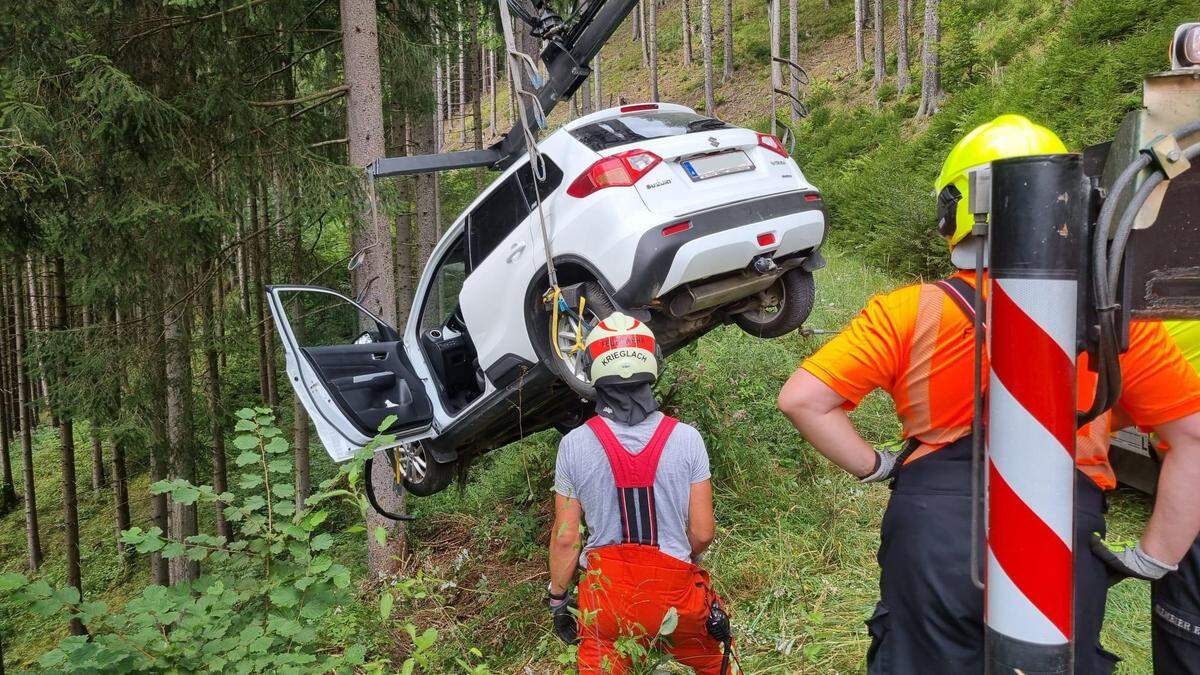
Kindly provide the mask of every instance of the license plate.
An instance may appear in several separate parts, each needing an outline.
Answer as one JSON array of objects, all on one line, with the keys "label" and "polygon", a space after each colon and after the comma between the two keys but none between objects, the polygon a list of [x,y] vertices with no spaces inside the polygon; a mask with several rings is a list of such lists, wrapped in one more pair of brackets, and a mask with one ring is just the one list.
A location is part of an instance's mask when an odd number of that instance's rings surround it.
[{"label": "license plate", "polygon": [[740,150],[698,157],[681,162],[681,166],[693,181],[698,181],[729,174],[753,170],[754,166],[747,154]]}]

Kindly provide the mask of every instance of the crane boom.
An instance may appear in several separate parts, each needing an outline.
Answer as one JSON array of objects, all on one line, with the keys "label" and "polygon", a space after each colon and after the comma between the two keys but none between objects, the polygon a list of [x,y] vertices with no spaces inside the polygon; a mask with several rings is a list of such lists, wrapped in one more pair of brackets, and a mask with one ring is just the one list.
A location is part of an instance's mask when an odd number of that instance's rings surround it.
[{"label": "crane boom", "polygon": [[[547,77],[536,93],[541,108],[548,116],[556,104],[569,99],[592,72],[589,64],[636,5],[637,0],[594,0],[591,4],[582,8],[575,23],[550,38],[540,56],[547,69]],[[460,151],[378,159],[368,167],[368,172],[376,178],[424,173],[444,170],[484,166],[501,171],[515,162],[525,151],[525,138],[518,123],[496,143],[483,150]]]}]

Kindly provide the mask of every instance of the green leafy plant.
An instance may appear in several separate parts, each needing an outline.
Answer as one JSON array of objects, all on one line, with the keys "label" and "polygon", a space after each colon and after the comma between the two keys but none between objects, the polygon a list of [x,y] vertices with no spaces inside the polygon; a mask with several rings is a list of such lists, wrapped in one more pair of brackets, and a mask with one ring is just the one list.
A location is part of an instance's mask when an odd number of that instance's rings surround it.
[{"label": "green leafy plant", "polygon": [[[118,611],[110,611],[104,602],[82,602],[76,588],[53,589],[43,580],[30,580],[20,574],[0,574],[0,593],[14,594],[42,615],[62,614],[82,620],[91,636],[67,637],[37,661],[42,668],[75,672],[197,671],[306,673],[352,670],[381,671],[384,664],[368,662],[366,647],[355,643],[329,650],[322,642],[320,628],[339,607],[354,601],[349,568],[335,561],[330,552],[335,540],[329,524],[330,511],[319,506],[346,500],[365,510],[366,501],[358,486],[364,462],[379,446],[396,442],[393,437],[381,435],[321,487],[298,512],[295,507],[290,448],[268,407],[238,410],[233,445],[240,452],[233,461],[242,471],[238,485],[243,496],[180,480],[159,481],[151,486],[153,494],[167,494],[179,504],[222,504],[224,515],[237,526],[238,537],[233,540],[201,533],[179,541],[171,540],[158,528],[131,528],[121,534],[126,546],[142,554],[157,552],[169,559],[184,557],[210,567],[195,582],[149,587]],[[405,673],[430,670],[437,631],[403,624],[414,646],[400,670]],[[387,621],[397,598],[420,598],[425,591],[419,580],[398,579],[382,591],[379,602],[380,618]],[[480,654],[471,654],[460,666],[473,674],[487,671]]]}]

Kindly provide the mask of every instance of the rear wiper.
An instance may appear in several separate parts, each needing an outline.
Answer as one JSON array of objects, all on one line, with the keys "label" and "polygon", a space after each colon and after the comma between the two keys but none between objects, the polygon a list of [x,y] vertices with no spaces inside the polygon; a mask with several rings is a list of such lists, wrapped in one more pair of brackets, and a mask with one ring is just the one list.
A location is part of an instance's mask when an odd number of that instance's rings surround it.
[{"label": "rear wiper", "polygon": [[686,128],[690,131],[694,131],[721,128],[726,128],[730,125],[716,118],[703,118],[688,123]]}]

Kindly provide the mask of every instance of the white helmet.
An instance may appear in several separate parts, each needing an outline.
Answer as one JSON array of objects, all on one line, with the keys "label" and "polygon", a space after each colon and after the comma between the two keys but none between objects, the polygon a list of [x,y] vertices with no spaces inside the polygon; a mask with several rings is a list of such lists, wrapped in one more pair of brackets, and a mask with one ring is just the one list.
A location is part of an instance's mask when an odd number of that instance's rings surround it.
[{"label": "white helmet", "polygon": [[585,349],[589,378],[594,386],[600,379],[614,377],[626,381],[638,375],[649,375],[652,382],[658,377],[658,351],[655,337],[647,325],[623,313],[614,312],[590,330],[586,338]]}]

